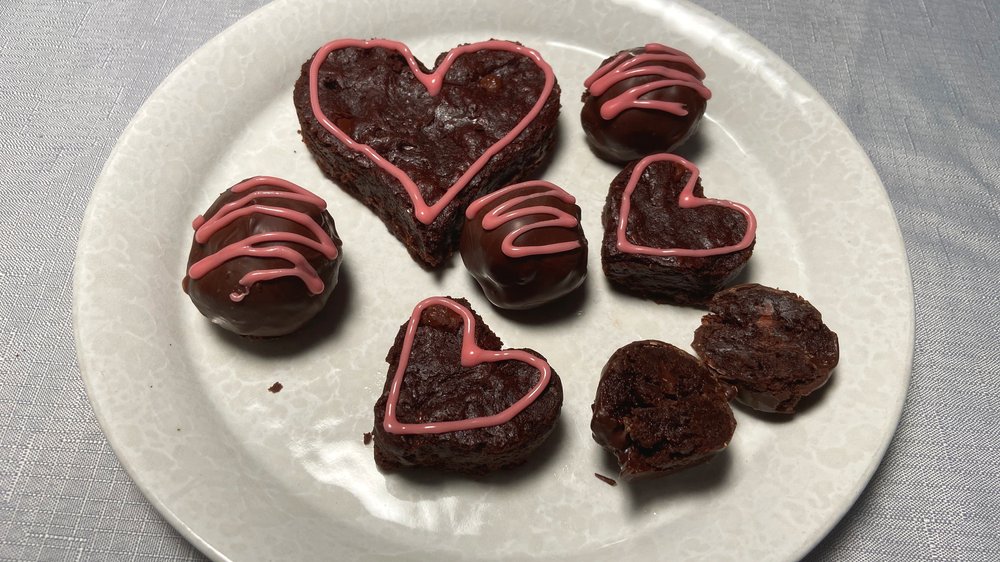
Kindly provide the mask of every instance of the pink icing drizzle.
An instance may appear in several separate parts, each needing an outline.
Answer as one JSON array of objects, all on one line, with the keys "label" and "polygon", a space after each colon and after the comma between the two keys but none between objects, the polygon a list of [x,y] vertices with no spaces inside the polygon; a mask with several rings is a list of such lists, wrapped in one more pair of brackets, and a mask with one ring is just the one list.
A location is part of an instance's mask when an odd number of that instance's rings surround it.
[{"label": "pink icing drizzle", "polygon": [[533,215],[547,215],[553,218],[522,225],[505,236],[501,245],[503,253],[509,257],[514,258],[535,255],[551,254],[568,251],[581,247],[578,240],[534,246],[515,246],[516,239],[526,233],[536,229],[550,227],[574,228],[580,223],[575,217],[553,206],[543,205],[515,208],[526,201],[546,197],[555,197],[568,204],[575,204],[575,198],[551,182],[537,180],[514,184],[480,198],[472,203],[466,210],[466,218],[471,221],[482,209],[491,204],[497,199],[518,190],[541,186],[546,190],[513,197],[501,203],[487,213],[483,218],[482,225],[484,230],[493,230],[510,221]]},{"label": "pink icing drizzle", "polygon": [[[308,229],[315,239],[289,232],[270,232],[255,234],[227,246],[193,264],[188,271],[189,278],[198,279],[230,260],[245,256],[280,259],[290,262],[291,268],[248,271],[239,281],[242,290],[233,292],[229,297],[235,302],[242,301],[254,283],[294,275],[302,280],[311,294],[321,294],[326,286],[315,270],[301,253],[291,247],[275,245],[259,247],[263,244],[276,243],[292,243],[302,245],[320,253],[328,259],[335,259],[338,254],[337,247],[325,230],[309,215],[292,209],[251,203],[254,199],[273,198],[309,203],[321,211],[326,209],[326,201],[294,183],[279,178],[267,176],[257,176],[239,183],[230,189],[234,193],[251,192],[246,195],[224,205],[208,220],[200,215],[192,222],[197,243],[204,244],[217,232],[236,220],[255,214],[262,214],[282,218],[299,224]],[[251,191],[259,186],[273,186],[281,189]]]},{"label": "pink icing drizzle", "polygon": [[[585,80],[584,85],[593,96],[600,96],[613,86],[627,79],[645,76],[661,76],[663,80],[657,80],[631,88],[603,104],[600,109],[601,117],[608,121],[628,109],[633,108],[655,109],[680,116],[687,115],[688,111],[683,103],[639,99],[644,95],[657,89],[673,86],[684,86],[695,90],[707,100],[711,98],[711,91],[701,83],[706,73],[684,52],[656,43],[645,44],[643,52],[634,56],[628,52],[621,53],[612,60],[598,68],[592,75]],[[656,62],[680,63],[690,68],[693,72],[687,72],[658,65],[644,65]]]},{"label": "pink icing drizzle", "polygon": [[[470,310],[454,300],[444,297],[430,297],[417,304],[412,313],[404,337],[399,364],[392,380],[385,411],[383,426],[386,432],[396,434],[435,434],[500,425],[509,421],[535,401],[547,386],[551,378],[551,368],[545,360],[522,350],[506,350],[502,351],[484,350],[475,343],[475,318]],[[512,360],[528,364],[539,370],[539,380],[526,395],[504,410],[496,414],[454,421],[433,422],[424,424],[409,424],[398,422],[396,411],[403,380],[422,312],[430,306],[443,306],[453,311],[464,319],[461,356],[461,366],[472,367],[482,363]]]},{"label": "pink icing drizzle", "polygon": [[[675,155],[663,153],[645,157],[637,164],[632,173],[623,195],[617,229],[617,246],[620,251],[628,253],[657,256],[676,256],[705,257],[726,254],[746,249],[754,241],[756,228],[756,218],[750,209],[742,204],[726,200],[696,197],[693,192],[700,173],[697,167],[685,159]],[[744,235],[740,242],[734,245],[707,249],[657,248],[636,245],[628,241],[626,234],[628,219],[631,208],[631,197],[645,169],[653,163],[660,161],[671,161],[682,165],[690,171],[690,177],[678,197],[678,206],[682,208],[694,208],[704,206],[719,206],[735,210],[743,214],[747,221],[747,227]]]},{"label": "pink icing drizzle", "polygon": [[[423,224],[430,224],[440,213],[486,164],[494,156],[507,146],[537,117],[554,87],[555,77],[551,68],[535,50],[508,41],[492,40],[461,46],[449,51],[439,66],[429,74],[422,72],[416,59],[405,45],[399,42],[381,39],[371,40],[339,39],[329,42],[320,48],[314,56],[309,72],[309,91],[313,115],[321,125],[349,148],[364,155],[380,168],[394,177],[401,183],[412,201],[416,218]],[[408,175],[386,159],[370,146],[356,141],[335,125],[323,112],[319,104],[318,87],[318,75],[321,65],[332,51],[350,47],[363,48],[382,48],[394,50],[405,58],[413,74],[425,87],[431,96],[437,96],[443,87],[445,75],[457,58],[465,54],[485,49],[508,51],[529,57],[543,72],[545,81],[541,94],[532,108],[511,131],[487,149],[445,193],[435,204],[427,205],[414,181]]]}]

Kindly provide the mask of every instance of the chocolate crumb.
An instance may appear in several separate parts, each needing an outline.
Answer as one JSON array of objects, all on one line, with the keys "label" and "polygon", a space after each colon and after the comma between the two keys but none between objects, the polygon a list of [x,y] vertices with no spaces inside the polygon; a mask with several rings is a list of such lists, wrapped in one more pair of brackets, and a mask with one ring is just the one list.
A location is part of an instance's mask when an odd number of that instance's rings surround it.
[{"label": "chocolate crumb", "polygon": [[374,435],[370,432],[365,432],[363,435],[363,443],[366,445],[370,444]]},{"label": "chocolate crumb", "polygon": [[594,473],[594,476],[600,480],[611,486],[616,486],[617,484],[616,480],[612,478],[598,473]]},{"label": "chocolate crumb", "polygon": [[268,388],[268,391],[272,393],[276,393],[280,392],[283,388],[283,386],[280,382],[276,382]]}]

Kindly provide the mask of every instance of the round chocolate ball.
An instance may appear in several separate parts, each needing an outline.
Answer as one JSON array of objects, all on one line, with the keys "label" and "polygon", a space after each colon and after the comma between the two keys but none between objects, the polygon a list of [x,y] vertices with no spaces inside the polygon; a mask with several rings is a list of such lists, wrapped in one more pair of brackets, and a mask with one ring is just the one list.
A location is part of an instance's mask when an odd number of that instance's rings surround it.
[{"label": "round chocolate ball", "polygon": [[580,223],[581,212],[572,196],[550,182],[530,181],[509,186],[476,200],[466,210],[466,221],[461,234],[460,251],[464,264],[480,285],[489,300],[498,307],[508,309],[527,309],[536,307],[566,295],[581,285],[586,278],[587,262],[587,242]]},{"label": "round chocolate ball", "polygon": [[200,312],[214,323],[239,335],[253,337],[272,337],[285,335],[296,330],[322,310],[337,283],[342,256],[342,245],[324,200],[300,186],[279,178],[259,176],[241,182],[221,194],[205,213],[194,220],[195,233],[182,286]]},{"label": "round chocolate ball", "polygon": [[589,145],[598,156],[609,161],[620,163],[639,159],[650,154],[673,151],[695,133],[712,93],[702,84],[705,74],[689,55],[664,45],[652,43],[644,46],[620,52],[606,60],[585,82],[581,120]]}]

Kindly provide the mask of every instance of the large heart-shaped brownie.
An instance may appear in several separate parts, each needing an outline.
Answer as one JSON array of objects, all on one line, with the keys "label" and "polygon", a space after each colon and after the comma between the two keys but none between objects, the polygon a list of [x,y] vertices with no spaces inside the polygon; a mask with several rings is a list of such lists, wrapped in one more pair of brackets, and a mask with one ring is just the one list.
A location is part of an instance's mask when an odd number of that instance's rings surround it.
[{"label": "large heart-shaped brownie", "polygon": [[697,167],[679,156],[664,153],[652,155],[627,166],[612,182],[603,215],[605,234],[602,246],[602,265],[609,280],[618,287],[648,298],[678,304],[702,304],[740,272],[751,255],[756,237],[756,218],[746,205],[725,200],[705,198]]},{"label": "large heart-shaped brownie", "polygon": [[432,72],[416,59],[405,45],[394,41],[341,39],[326,44],[304,65],[293,95],[304,141],[325,174],[373,210],[419,262],[431,268],[440,265],[455,249],[463,211],[471,200],[520,179],[539,163],[551,150],[559,107],[559,89],[552,70],[536,51],[512,42],[492,40],[461,46],[439,56]]},{"label": "large heart-shaped brownie", "polygon": [[376,462],[383,470],[417,465],[472,473],[481,473],[519,464],[549,436],[558,417],[562,401],[561,381],[542,356],[531,350],[501,350],[502,342],[483,322],[464,299],[430,297],[416,306],[408,322],[402,325],[387,358],[389,369],[383,392],[375,406],[374,444]]}]

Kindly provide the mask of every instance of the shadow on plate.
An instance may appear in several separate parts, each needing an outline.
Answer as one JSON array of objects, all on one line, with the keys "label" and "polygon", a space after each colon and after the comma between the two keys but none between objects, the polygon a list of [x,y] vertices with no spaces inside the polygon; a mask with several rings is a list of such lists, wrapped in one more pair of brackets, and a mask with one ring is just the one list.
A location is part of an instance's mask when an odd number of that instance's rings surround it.
[{"label": "shadow on plate", "polygon": [[598,473],[614,478],[618,483],[617,487],[629,496],[630,512],[634,515],[642,513],[659,503],[669,502],[680,497],[699,494],[725,484],[732,467],[732,456],[727,450],[716,455],[705,463],[676,472],[657,477],[625,481],[619,477],[619,466],[611,453],[603,454],[603,464]]}]

